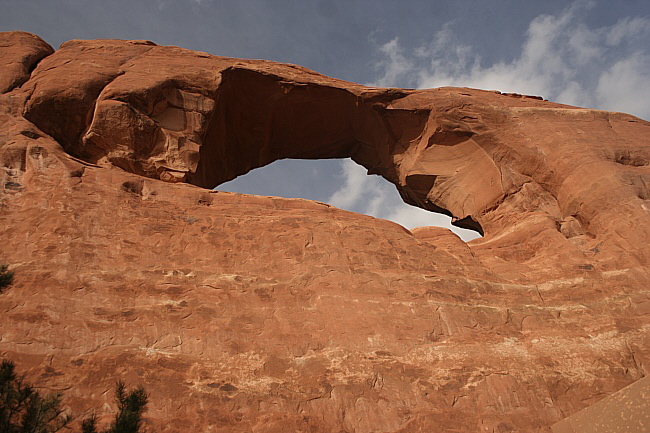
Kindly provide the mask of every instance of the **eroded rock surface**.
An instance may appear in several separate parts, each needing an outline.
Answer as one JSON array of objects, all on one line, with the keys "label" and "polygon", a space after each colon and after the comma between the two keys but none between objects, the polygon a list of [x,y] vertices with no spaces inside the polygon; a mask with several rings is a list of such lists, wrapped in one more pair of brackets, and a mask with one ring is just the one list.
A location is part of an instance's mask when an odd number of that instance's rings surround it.
[{"label": "eroded rock surface", "polygon": [[36,66],[40,60],[53,53],[52,47],[36,35],[24,32],[3,32],[0,38],[0,69],[2,73],[0,76],[0,94],[5,93],[24,83],[29,77],[31,72]]},{"label": "eroded rock surface", "polygon": [[[219,57],[143,41],[70,41],[52,53],[40,38],[22,33],[1,33],[0,58],[9,63],[1,72],[0,119],[0,234],[3,244],[0,258],[16,271],[16,283],[0,297],[0,355],[15,359],[39,385],[66,391],[66,403],[78,413],[95,407],[108,414],[116,377],[145,386],[152,396],[147,422],[157,431],[274,432],[292,431],[403,432],[435,431],[550,432],[551,425],[648,374],[650,358],[649,234],[650,226],[650,124],[633,116],[561,105],[538,98],[461,88],[414,90],[370,88],[330,78],[294,65]],[[242,195],[208,189],[280,158],[327,158],[348,157],[395,184],[406,202],[454,216],[457,224],[483,232],[485,236],[466,244],[446,229],[427,227],[409,231],[396,224],[306,200]]]}]

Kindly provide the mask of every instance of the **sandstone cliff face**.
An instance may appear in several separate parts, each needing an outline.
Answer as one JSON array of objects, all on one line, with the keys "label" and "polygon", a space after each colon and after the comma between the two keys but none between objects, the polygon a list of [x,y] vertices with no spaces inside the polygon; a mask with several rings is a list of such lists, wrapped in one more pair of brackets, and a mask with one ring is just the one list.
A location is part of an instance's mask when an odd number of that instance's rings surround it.
[{"label": "sandstone cliff face", "polygon": [[[67,402],[76,412],[99,407],[108,413],[115,378],[143,384],[152,395],[148,421],[155,431],[274,432],[288,431],[407,432],[430,431],[549,432],[552,424],[648,374],[650,359],[650,247],[650,124],[633,116],[561,105],[531,97],[459,88],[416,90],[370,88],[329,78],[293,65],[225,58],[141,41],[70,41],[54,52],[44,41],[26,33],[1,33],[0,120],[0,234],[3,244],[1,259],[16,269],[16,284],[0,296],[0,354],[30,368],[30,378],[52,389],[66,390]],[[306,200],[242,195],[207,189],[279,159],[348,157],[395,184],[406,202],[453,216],[458,225],[484,232],[484,237],[466,244],[445,228],[425,227],[409,231],[396,224]]]}]

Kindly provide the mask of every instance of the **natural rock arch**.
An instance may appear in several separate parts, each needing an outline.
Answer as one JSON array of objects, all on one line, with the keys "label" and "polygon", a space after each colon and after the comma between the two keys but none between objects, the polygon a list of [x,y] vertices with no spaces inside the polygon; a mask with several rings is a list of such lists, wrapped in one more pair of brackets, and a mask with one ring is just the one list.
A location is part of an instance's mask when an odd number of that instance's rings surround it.
[{"label": "natural rock arch", "polygon": [[[615,155],[634,154],[636,167],[649,159],[647,147],[638,147],[633,130],[645,133],[645,123],[631,116],[559,105],[534,97],[458,88],[415,90],[373,88],[333,79],[294,65],[217,57],[173,47],[160,47],[148,41],[71,41],[63,44],[56,54],[42,60],[18,93],[25,98],[23,115],[60,142],[69,153],[94,163],[116,165],[128,171],[168,181],[183,181],[209,188],[278,159],[351,157],[354,161],[395,184],[405,202],[453,217],[456,226],[473,229],[519,249],[521,233],[512,238],[513,228],[545,234],[545,244],[561,243],[574,236],[596,236],[612,221],[620,220],[611,214],[630,200],[643,200],[647,193],[644,181]],[[629,215],[637,227],[648,227],[646,212],[639,207]],[[621,220],[616,231],[627,243],[636,236],[628,223]],[[602,181],[582,173],[588,168],[589,173],[613,173],[623,169],[625,176],[608,175]],[[626,126],[594,130],[593,121]],[[646,262],[645,254],[630,256],[630,260]],[[612,189],[623,191],[612,199]],[[539,133],[542,120],[547,134]],[[642,248],[627,246],[626,251]]]},{"label": "natural rock arch", "polygon": [[[196,84],[168,76],[154,77],[121,71],[96,77],[91,76],[82,81],[83,100],[68,95],[55,103],[38,97],[30,99],[24,115],[60,141],[70,153],[93,162],[106,161],[133,172],[170,181],[183,181],[209,188],[279,159],[290,158],[312,159],[349,157],[373,174],[378,174],[395,184],[404,200],[410,204],[454,217],[457,226],[484,232],[463,203],[429,195],[434,185],[444,183],[454,169],[446,166],[442,173],[431,173],[415,163],[417,153],[422,152],[414,144],[425,141],[425,148],[435,144],[454,147],[469,140],[473,134],[465,125],[454,125],[448,130],[438,124],[432,132],[431,109],[412,107],[398,108],[390,105],[409,95],[409,91],[364,88],[356,85],[346,89],[335,81],[312,73],[304,75],[312,80],[289,81],[284,77],[255,67],[234,65],[223,69],[209,86],[196,89]],[[55,111],[70,119],[68,125],[50,125],[44,115]]]}]

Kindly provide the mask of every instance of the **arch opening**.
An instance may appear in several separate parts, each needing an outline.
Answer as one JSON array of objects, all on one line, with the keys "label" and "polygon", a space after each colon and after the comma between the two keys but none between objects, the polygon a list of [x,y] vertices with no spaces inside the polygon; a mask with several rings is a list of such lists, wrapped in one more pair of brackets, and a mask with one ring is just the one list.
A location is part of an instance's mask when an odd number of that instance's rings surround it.
[{"label": "arch opening", "polygon": [[327,203],[342,209],[392,221],[410,229],[422,226],[438,226],[448,228],[466,242],[481,237],[477,231],[452,225],[450,216],[430,211],[405,203],[395,186],[380,176],[368,175],[367,169],[348,158],[343,158],[313,160],[283,159],[253,170],[230,181],[218,185],[215,190],[261,195],[308,199]]},{"label": "arch opening", "polygon": [[[446,202],[424,190],[413,189],[410,179],[404,177],[414,172],[432,175],[428,169],[404,167],[400,161],[413,159],[419,148],[418,143],[431,133],[429,124],[431,112],[428,108],[394,108],[391,103],[407,96],[409,92],[385,90],[358,94],[349,90],[327,85],[320,80],[301,82],[292,82],[271,73],[234,66],[223,71],[213,113],[204,137],[195,169],[187,173],[186,181],[199,186],[213,188],[259,168],[283,160],[323,160],[349,158],[364,168],[349,164],[338,170],[330,170],[329,179],[337,171],[342,171],[358,180],[357,184],[348,180],[348,188],[359,189],[360,178],[376,180],[374,191],[388,189],[384,196],[393,197],[392,205],[384,207],[408,216],[422,211],[428,218],[435,218],[435,212],[458,216],[453,225],[474,230],[482,235],[482,227],[472,219],[471,210],[465,209],[455,201],[451,203],[455,208],[446,209]],[[338,207],[393,220],[401,220],[389,212],[378,212],[383,200],[371,193],[365,196],[375,196],[369,209],[358,209],[358,203],[349,205],[336,202],[336,192],[329,197],[310,196],[305,197],[331,203]],[[404,226],[437,225],[434,223],[408,223]],[[365,174],[379,174],[386,182],[370,177]],[[403,200],[394,193],[396,185]],[[269,194],[283,196],[283,191]],[[450,226],[445,220],[438,225]],[[463,234],[465,239],[476,235]],[[423,209],[415,210],[407,204]],[[259,190],[250,192],[259,194]]]},{"label": "arch opening", "polygon": [[[166,77],[148,82],[142,87],[132,88],[124,74],[106,84],[94,104],[74,99],[65,102],[69,105],[80,105],[86,115],[74,116],[67,135],[58,134],[55,126],[47,123],[51,117],[27,106],[26,117],[61,142],[67,152],[94,163],[111,164],[130,172],[170,182],[185,182],[205,188],[211,188],[277,161],[288,159],[318,160],[340,158],[349,158],[364,167],[368,174],[379,175],[396,187],[404,202],[413,206],[455,217],[453,225],[469,228],[483,234],[478,219],[492,196],[477,201],[472,187],[484,174],[483,168],[493,166],[478,144],[469,140],[466,125],[440,117],[437,112],[406,90],[370,88],[352,85],[338,86],[338,82],[314,73],[304,73],[296,80],[294,68],[288,65],[280,76],[263,65],[235,64],[220,70],[216,81],[210,80],[206,88],[178,79]],[[399,221],[391,215],[377,211],[383,201],[371,192],[363,196],[374,197],[368,210],[335,202],[340,207]],[[471,161],[474,154],[483,155],[482,164],[476,164]],[[345,168],[341,170],[351,177],[354,170]],[[395,200],[396,206],[382,206],[387,209],[405,205]],[[498,175],[491,169],[491,185]],[[312,197],[307,197],[333,202],[327,197]],[[427,225],[406,222],[404,226]],[[402,210],[403,215],[419,212]],[[465,138],[449,140],[459,134]]]}]

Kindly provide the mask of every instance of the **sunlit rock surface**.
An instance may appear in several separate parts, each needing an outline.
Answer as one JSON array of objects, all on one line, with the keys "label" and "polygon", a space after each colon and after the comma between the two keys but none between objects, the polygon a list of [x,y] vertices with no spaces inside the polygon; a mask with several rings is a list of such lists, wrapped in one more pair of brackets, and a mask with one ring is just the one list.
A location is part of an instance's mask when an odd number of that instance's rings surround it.
[{"label": "sunlit rock surface", "polygon": [[566,418],[552,426],[552,433],[609,433],[614,432],[647,433],[650,429],[650,377],[646,376],[632,384],[596,403]]},{"label": "sunlit rock surface", "polygon": [[[16,283],[0,295],[0,355],[14,360],[37,385],[66,392],[65,402],[80,416],[93,409],[110,418],[114,380],[144,385],[152,397],[146,421],[157,432],[308,432],[550,432],[550,426],[648,374],[650,359],[650,246],[650,123],[629,115],[561,105],[533,97],[461,88],[414,90],[371,88],[326,77],[296,65],[219,57],[144,41],[69,41],[54,52],[43,40],[25,33],[0,33],[0,164],[0,260],[15,269]],[[467,245],[445,228],[425,227],[409,231],[396,224],[311,201],[220,192],[208,189],[281,158],[335,158],[348,157],[395,184],[406,202],[453,216],[457,224],[485,234]]]}]

